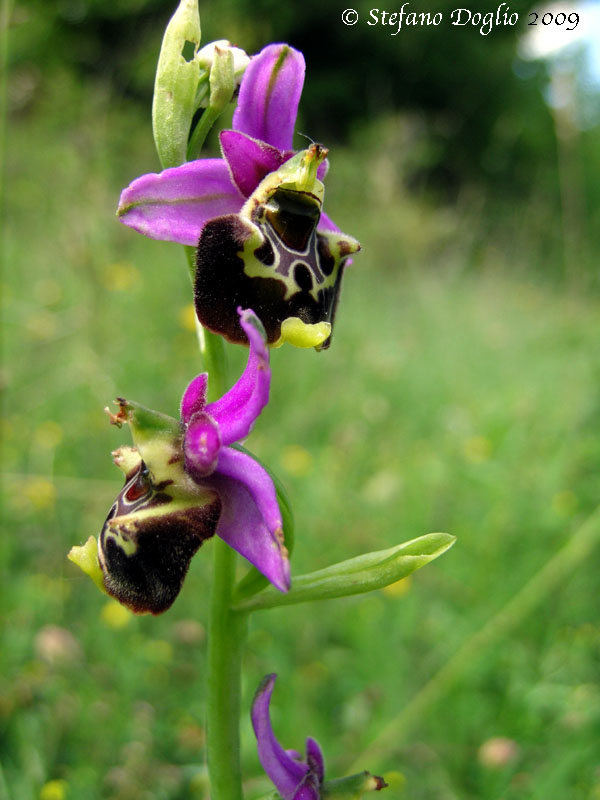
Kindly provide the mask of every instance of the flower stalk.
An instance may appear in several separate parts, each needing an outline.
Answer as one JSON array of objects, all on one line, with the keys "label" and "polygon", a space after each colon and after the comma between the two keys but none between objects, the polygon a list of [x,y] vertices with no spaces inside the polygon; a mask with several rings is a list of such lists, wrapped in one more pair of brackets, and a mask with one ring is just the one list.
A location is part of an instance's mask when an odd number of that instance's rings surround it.
[{"label": "flower stalk", "polygon": [[[212,377],[208,389],[208,399],[212,401],[224,394],[227,386],[228,362],[224,339],[203,327],[195,316],[196,331],[199,349],[204,370]],[[184,246],[184,250],[191,282],[193,284],[195,276],[195,251],[193,247]]]},{"label": "flower stalk", "polygon": [[[217,538],[214,543],[213,560],[213,581],[209,608],[207,665],[208,669],[206,692],[207,760],[212,800],[243,800],[240,751],[241,677],[242,658],[247,634],[247,614],[231,610],[231,601],[235,579],[236,553],[225,541]],[[223,339],[204,328],[197,322],[198,340],[203,366],[210,377],[208,399],[212,401],[224,394],[227,384],[227,356]],[[184,246],[192,280],[195,272],[193,248]]]},{"label": "flower stalk", "polygon": [[[206,713],[207,735],[207,758],[212,800],[243,800],[240,752],[241,680],[241,666],[247,631],[247,614],[233,611],[230,606],[235,578],[236,553],[224,540],[216,539],[214,543],[213,562],[213,580],[210,602],[208,630],[207,677],[207,709]],[[225,347],[222,339],[198,325],[200,345],[204,365],[211,378],[209,389],[218,397],[222,395],[227,384]]]},{"label": "flower stalk", "polygon": [[207,725],[207,756],[212,800],[243,800],[240,759],[240,729],[241,665],[247,630],[247,615],[232,610],[230,606],[235,574],[235,553],[223,540],[215,540],[213,577],[208,634]]}]

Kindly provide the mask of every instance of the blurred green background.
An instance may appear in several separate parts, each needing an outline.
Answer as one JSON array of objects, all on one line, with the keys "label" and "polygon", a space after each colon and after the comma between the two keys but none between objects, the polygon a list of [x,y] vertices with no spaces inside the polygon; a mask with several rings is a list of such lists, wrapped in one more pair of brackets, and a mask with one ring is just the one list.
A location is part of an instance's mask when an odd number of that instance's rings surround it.
[{"label": "blurred green background", "polygon": [[[370,596],[258,613],[252,621],[244,675],[243,757],[249,799],[270,789],[257,760],[247,712],[258,681],[269,671],[280,674],[272,706],[275,729],[285,746],[300,749],[307,734],[323,744],[329,778],[364,768],[387,775],[387,797],[417,800],[600,799],[600,641],[598,585],[600,406],[598,255],[600,244],[600,106],[585,50],[575,48],[543,62],[522,56],[530,3],[510,3],[520,22],[483,36],[473,26],[406,29],[399,35],[365,23],[370,5],[358,2],[362,22],[350,29],[339,20],[345,4],[226,0],[201,3],[204,41],[226,37],[253,53],[269,41],[288,41],[306,52],[307,78],[297,129],[331,147],[326,210],[364,249],[347,274],[332,350],[319,354],[285,348],[273,352],[272,400],[247,444],[283,478],[294,503],[298,533],[292,569],[298,573],[440,529],[457,535],[458,542],[446,556],[402,583]],[[180,246],[150,241],[119,225],[113,217],[120,189],[141,173],[157,170],[149,119],[153,74],[163,29],[174,7],[165,0],[57,0],[5,2],[3,8],[3,348],[3,524],[1,541],[0,800],[161,800],[208,796],[204,766],[205,629],[212,543],[202,546],[175,607],[161,618],[134,617],[103,596],[65,558],[70,547],[97,533],[121,484],[109,454],[129,436],[110,427],[101,409],[118,394],[175,415],[183,388],[199,368],[186,270]],[[410,10],[450,12],[456,5],[412,3]],[[593,3],[583,7],[578,32],[591,30]],[[244,352],[231,353],[231,381],[243,366]]]}]

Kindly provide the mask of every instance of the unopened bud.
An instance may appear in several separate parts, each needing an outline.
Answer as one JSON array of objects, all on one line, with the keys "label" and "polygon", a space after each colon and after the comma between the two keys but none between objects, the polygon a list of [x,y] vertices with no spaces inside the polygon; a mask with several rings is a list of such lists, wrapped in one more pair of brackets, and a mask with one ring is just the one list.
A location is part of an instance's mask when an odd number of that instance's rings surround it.
[{"label": "unopened bud", "polygon": [[230,49],[222,49],[215,46],[213,63],[210,72],[209,82],[210,86],[209,105],[214,111],[223,111],[232,98],[235,89],[234,70],[234,62],[233,55]]},{"label": "unopened bud", "polygon": [[200,23],[197,0],[182,0],[165,31],[158,63],[155,82],[152,114],[154,139],[161,163],[164,168],[177,166],[185,162],[189,135],[193,117],[197,107],[196,102],[200,71],[196,58],[201,36]]},{"label": "unopened bud", "polygon": [[234,46],[227,40],[222,39],[208,44],[199,50],[196,59],[200,68],[200,81],[205,90],[201,89],[197,101],[198,105],[205,108],[215,102],[211,95],[209,98],[208,76],[210,76],[210,89],[212,93],[213,80],[212,73],[217,57],[217,51],[226,51],[231,54],[233,61],[233,84],[232,93],[238,89],[250,59],[244,50]]}]

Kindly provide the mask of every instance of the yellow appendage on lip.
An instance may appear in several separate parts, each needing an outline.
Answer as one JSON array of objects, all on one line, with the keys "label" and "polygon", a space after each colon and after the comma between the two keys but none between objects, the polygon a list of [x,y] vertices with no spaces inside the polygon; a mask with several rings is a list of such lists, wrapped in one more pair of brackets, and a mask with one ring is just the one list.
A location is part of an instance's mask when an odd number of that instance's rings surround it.
[{"label": "yellow appendage on lip", "polygon": [[292,317],[284,320],[281,326],[281,337],[274,343],[273,347],[280,347],[286,342],[296,347],[302,348],[319,347],[331,335],[331,324],[327,322],[321,322],[313,324],[306,323],[296,317]]},{"label": "yellow appendage on lip", "polygon": [[95,537],[90,536],[83,546],[73,546],[68,554],[68,559],[74,563],[85,573],[89,576],[102,592],[106,593],[102,571],[99,564],[98,555],[98,545]]}]

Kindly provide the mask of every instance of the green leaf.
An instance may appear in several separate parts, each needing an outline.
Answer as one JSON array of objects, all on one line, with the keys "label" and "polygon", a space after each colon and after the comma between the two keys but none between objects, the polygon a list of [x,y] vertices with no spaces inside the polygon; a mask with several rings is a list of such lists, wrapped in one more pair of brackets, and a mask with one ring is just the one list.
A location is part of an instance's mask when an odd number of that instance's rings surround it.
[{"label": "green leaf", "polygon": [[369,553],[341,562],[311,573],[293,578],[291,590],[285,595],[271,588],[259,595],[234,605],[235,610],[249,611],[299,603],[354,595],[380,589],[405,577],[440,556],[454,544],[456,538],[446,533],[432,533],[388,549]]},{"label": "green leaf", "polygon": [[200,21],[197,0],[182,0],[166,28],[159,57],[155,81],[152,115],[155,144],[163,168],[178,166],[186,161],[187,145],[192,121],[196,108],[195,100],[200,78],[200,69],[195,56],[199,48],[201,36]]}]

